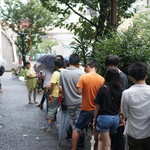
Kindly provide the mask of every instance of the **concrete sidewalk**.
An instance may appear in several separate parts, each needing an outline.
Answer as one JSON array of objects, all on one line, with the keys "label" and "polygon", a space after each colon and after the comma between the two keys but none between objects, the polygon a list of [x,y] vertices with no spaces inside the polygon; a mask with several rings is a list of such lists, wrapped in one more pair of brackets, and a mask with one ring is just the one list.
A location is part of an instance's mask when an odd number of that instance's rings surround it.
[{"label": "concrete sidewalk", "polygon": [[[46,133],[48,132],[41,131],[39,130],[41,126],[43,126],[45,122],[45,109],[43,110],[38,109],[40,108],[35,107],[35,104],[28,104],[28,101],[27,90],[24,82],[17,79],[12,79],[11,73],[5,73],[2,80],[3,92],[4,93],[0,93],[0,150],[69,150],[71,145],[71,141],[64,140],[61,147],[59,147],[58,142],[58,132],[55,127],[55,125],[52,129],[51,132]],[[90,137],[86,137],[86,146],[87,147],[83,148],[87,150],[90,149],[89,144]],[[40,102],[42,95],[37,95],[37,101]]]}]

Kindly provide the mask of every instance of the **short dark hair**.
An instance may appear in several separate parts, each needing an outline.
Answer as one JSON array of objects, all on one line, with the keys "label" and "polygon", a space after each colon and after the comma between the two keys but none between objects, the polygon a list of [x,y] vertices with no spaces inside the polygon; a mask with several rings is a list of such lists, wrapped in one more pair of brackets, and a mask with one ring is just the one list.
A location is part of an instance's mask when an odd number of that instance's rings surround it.
[{"label": "short dark hair", "polygon": [[80,56],[78,54],[74,53],[75,54],[71,54],[69,58],[69,64],[72,65],[78,65],[80,61]]},{"label": "short dark hair", "polygon": [[61,59],[56,59],[55,62],[55,67],[62,68],[64,67],[64,61]]},{"label": "short dark hair", "polygon": [[129,75],[135,79],[137,81],[144,80],[146,78],[148,71],[147,65],[145,63],[141,62],[136,62],[132,64],[129,66],[129,67],[128,71]]},{"label": "short dark hair", "polygon": [[55,55],[57,56],[54,58],[59,59],[56,57],[61,57],[59,58],[64,61],[64,59],[62,55]]},{"label": "short dark hair", "polygon": [[91,68],[99,69],[98,68],[98,63],[97,65],[96,61],[92,60],[90,61],[85,65],[88,66]]},{"label": "short dark hair", "polygon": [[105,65],[108,66],[110,65],[117,66],[119,65],[119,59],[118,55],[113,54],[109,54],[106,58],[105,61]]},{"label": "short dark hair", "polygon": [[30,65],[30,62],[25,62],[24,66]]},{"label": "short dark hair", "polygon": [[111,67],[109,68],[108,68],[105,74],[105,82],[107,83],[112,87],[116,89],[122,89],[120,82],[120,78],[118,69],[116,68]]}]

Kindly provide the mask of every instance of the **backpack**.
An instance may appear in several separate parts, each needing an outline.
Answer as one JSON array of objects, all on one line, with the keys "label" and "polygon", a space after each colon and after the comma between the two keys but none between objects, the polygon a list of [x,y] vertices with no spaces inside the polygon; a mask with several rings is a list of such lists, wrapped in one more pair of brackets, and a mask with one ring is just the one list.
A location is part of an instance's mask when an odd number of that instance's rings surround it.
[{"label": "backpack", "polygon": [[2,76],[5,71],[5,69],[2,65],[0,68],[0,76]]}]

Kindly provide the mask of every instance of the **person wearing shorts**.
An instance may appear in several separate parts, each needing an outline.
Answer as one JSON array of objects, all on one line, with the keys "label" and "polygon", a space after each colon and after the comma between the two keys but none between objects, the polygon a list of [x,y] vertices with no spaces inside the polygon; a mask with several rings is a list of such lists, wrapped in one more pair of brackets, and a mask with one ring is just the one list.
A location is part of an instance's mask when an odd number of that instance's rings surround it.
[{"label": "person wearing shorts", "polygon": [[57,111],[57,110],[59,106],[59,102],[58,98],[60,95],[59,83],[60,77],[60,73],[63,69],[64,65],[63,61],[61,59],[57,59],[56,61],[55,59],[55,63],[56,71],[53,72],[51,79],[51,87],[50,94],[48,100],[48,111],[46,117],[46,119],[47,121],[45,126],[40,128],[42,130],[49,132],[51,131],[52,122],[55,118]]},{"label": "person wearing shorts", "polygon": [[119,73],[118,69],[110,67],[110,68],[107,69],[105,77],[105,83],[98,91],[96,99],[95,98],[96,107],[94,115],[94,122],[93,124],[97,132],[100,133],[99,136],[99,148],[97,149],[104,150],[109,150],[111,149],[111,145],[110,134],[113,134],[117,132],[117,129],[119,125],[119,116],[121,100],[121,97],[123,89],[122,88],[119,79]]},{"label": "person wearing shorts", "polygon": [[70,119],[71,128],[73,129],[77,120],[79,113],[81,109],[81,104],[82,96],[77,93],[77,89],[76,85],[79,79],[79,77],[84,73],[79,70],[80,56],[77,54],[71,54],[69,58],[69,67],[68,67],[62,71],[61,70],[60,79],[60,86],[62,89],[63,93],[64,101],[67,107],[67,109]]},{"label": "person wearing shorts", "polygon": [[104,83],[104,78],[98,74],[96,73],[98,68],[97,62],[91,61],[87,63],[86,68],[86,72],[88,73],[81,75],[81,76],[77,84],[78,89],[77,92],[78,94],[82,94],[82,105],[80,113],[76,123],[75,126],[72,137],[72,146],[71,150],[76,150],[77,148],[78,141],[81,134],[81,132],[88,124],[93,118],[94,117],[94,113],[95,105],[94,100],[96,97],[98,90]]},{"label": "person wearing shorts", "polygon": [[[127,76],[124,72],[120,70],[119,66],[120,62],[120,57],[119,59],[118,55],[113,54],[109,54],[106,58],[105,60],[105,64],[107,68],[112,67],[118,69],[119,73],[119,80],[121,85],[123,89],[124,90],[128,88],[128,80]],[[125,138],[123,134],[124,130],[124,125],[120,125],[117,129],[117,133],[113,134],[111,134],[111,149],[114,150],[124,150],[125,148]]]}]

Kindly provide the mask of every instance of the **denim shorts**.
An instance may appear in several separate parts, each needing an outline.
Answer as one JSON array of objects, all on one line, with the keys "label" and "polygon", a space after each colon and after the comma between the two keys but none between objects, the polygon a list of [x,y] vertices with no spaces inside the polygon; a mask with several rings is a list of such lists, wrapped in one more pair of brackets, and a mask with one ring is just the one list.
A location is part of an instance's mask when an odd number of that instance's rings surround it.
[{"label": "denim shorts", "polygon": [[93,118],[94,116],[94,111],[87,111],[81,110],[79,116],[75,125],[75,130],[81,132],[81,130],[83,130]]},{"label": "denim shorts", "polygon": [[113,134],[117,132],[117,129],[119,125],[119,116],[117,115],[99,115],[97,119],[96,127],[96,131],[99,132],[111,132],[109,133]]}]

